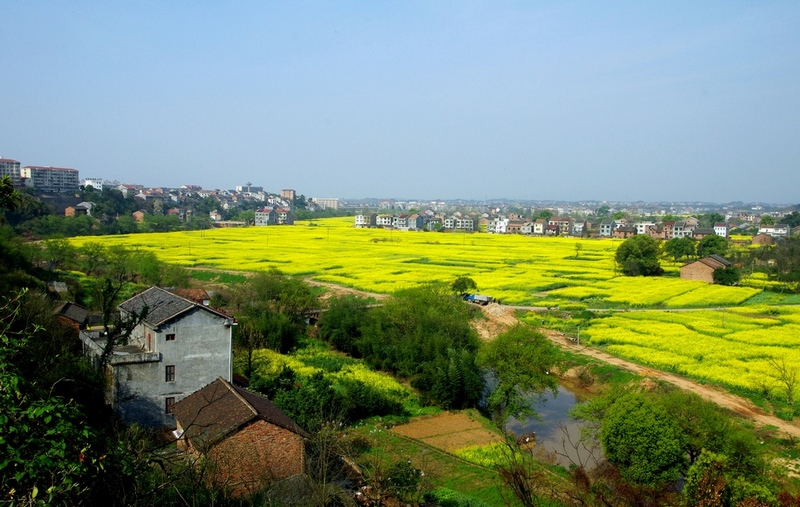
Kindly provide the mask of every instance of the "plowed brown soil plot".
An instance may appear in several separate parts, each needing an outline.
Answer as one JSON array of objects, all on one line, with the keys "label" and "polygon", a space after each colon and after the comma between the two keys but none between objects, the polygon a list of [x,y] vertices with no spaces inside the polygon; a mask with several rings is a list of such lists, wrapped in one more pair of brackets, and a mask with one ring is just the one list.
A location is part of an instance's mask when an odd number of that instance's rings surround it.
[{"label": "plowed brown soil plot", "polygon": [[451,452],[464,447],[475,445],[484,445],[500,441],[500,436],[484,428],[481,424],[464,413],[444,413],[439,415],[416,420],[407,424],[395,427],[391,431],[404,436],[415,439],[432,446]]}]

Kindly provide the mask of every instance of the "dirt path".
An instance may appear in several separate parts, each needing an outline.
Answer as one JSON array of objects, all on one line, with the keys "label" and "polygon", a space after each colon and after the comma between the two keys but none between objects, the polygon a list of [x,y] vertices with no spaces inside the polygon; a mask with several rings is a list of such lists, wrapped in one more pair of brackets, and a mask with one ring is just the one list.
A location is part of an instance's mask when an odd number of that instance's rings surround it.
[{"label": "dirt path", "polygon": [[303,280],[310,285],[315,286],[324,287],[328,289],[330,295],[349,295],[367,298],[372,298],[376,300],[383,300],[387,298],[387,294],[376,293],[368,292],[356,289],[341,286],[336,284],[324,282],[316,281],[309,277]]},{"label": "dirt path", "polygon": [[[572,352],[592,357],[601,361],[617,366],[641,376],[661,380],[672,384],[684,390],[696,393],[703,398],[746,418],[753,420],[759,425],[777,427],[780,432],[793,437],[800,437],[800,430],[799,426],[766,413],[746,399],[718,389],[704,385],[683,377],[645,367],[592,348],[579,345],[561,333],[554,331],[541,329],[555,345]],[[488,305],[484,310],[484,314],[491,323],[483,325],[485,335],[481,334],[482,339],[492,339],[488,331],[504,330],[517,322],[513,308],[496,305]]]}]

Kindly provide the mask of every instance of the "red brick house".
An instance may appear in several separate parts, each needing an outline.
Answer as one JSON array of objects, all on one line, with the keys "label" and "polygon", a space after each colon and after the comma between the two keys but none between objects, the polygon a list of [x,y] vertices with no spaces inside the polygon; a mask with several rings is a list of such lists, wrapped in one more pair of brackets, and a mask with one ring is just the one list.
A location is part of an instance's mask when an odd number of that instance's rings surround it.
[{"label": "red brick house", "polygon": [[178,445],[189,454],[204,457],[203,461],[210,467],[207,471],[209,480],[221,487],[229,488],[232,493],[241,495],[255,492],[275,481],[304,473],[304,440],[308,435],[266,397],[233,385],[221,377],[176,403],[173,410],[177,425],[175,435],[179,438]]},{"label": "red brick house", "polygon": [[717,269],[731,266],[730,261],[718,255],[714,255],[689,263],[681,267],[680,272],[681,279],[689,280],[702,281],[710,283],[714,283],[713,273]]}]

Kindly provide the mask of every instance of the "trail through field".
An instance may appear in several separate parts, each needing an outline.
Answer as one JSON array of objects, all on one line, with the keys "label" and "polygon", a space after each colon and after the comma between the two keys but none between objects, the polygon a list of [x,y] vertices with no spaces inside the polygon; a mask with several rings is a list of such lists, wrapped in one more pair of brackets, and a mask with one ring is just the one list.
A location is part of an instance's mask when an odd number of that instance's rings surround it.
[{"label": "trail through field", "polygon": [[[800,427],[792,423],[766,413],[747,399],[701,384],[689,379],[643,366],[614,356],[596,349],[586,347],[573,342],[571,338],[559,332],[540,329],[555,345],[572,352],[592,357],[599,360],[625,369],[643,377],[647,377],[664,381],[672,384],[682,389],[696,393],[704,399],[711,401],[743,417],[753,420],[759,425],[777,427],[780,432],[793,437],[800,437]],[[498,329],[503,330],[517,323],[513,308],[493,304],[483,307],[483,314],[494,324],[484,325],[484,329]],[[481,335],[484,341],[493,337]]]},{"label": "trail through field", "polygon": [[341,296],[345,295],[356,296],[367,298],[372,298],[376,300],[383,300],[387,298],[387,294],[369,292],[361,290],[346,287],[331,283],[316,281],[309,277],[303,280],[310,285],[315,286],[324,287],[329,290],[328,294],[333,295]]}]

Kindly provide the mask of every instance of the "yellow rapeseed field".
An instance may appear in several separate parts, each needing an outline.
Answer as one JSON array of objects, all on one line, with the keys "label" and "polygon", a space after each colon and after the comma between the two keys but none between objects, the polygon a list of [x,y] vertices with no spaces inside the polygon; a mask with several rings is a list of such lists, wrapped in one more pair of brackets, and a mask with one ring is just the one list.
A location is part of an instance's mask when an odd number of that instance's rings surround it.
[{"label": "yellow rapeseed field", "polygon": [[300,223],[290,226],[236,228],[186,232],[74,238],[70,241],[78,246],[91,242],[120,245],[156,254],[161,260],[183,266],[238,271],[253,271],[277,268],[286,274],[298,275],[369,291],[385,293],[431,281],[452,282],[457,276],[472,276],[482,293],[490,294],[508,304],[553,306],[578,301],[587,307],[728,308],[725,312],[718,310],[687,312],[648,311],[623,313],[592,321],[583,335],[592,344],[606,347],[609,352],[657,367],[712,381],[753,390],[763,389],[768,375],[767,357],[782,356],[794,364],[800,364],[800,310],[740,305],[761,290],[750,287],[726,287],[677,279],[678,264],[664,262],[667,276],[647,278],[619,276],[612,257],[621,240],[401,231],[353,228],[352,217]]},{"label": "yellow rapeseed field", "polygon": [[202,267],[222,270],[253,271],[277,268],[286,274],[308,276],[318,280],[374,292],[389,293],[430,281],[450,282],[460,275],[472,277],[482,291],[509,304],[539,304],[545,290],[552,301],[587,298],[623,306],[694,306],[738,304],[756,293],[758,289],[722,287],[665,277],[644,279],[616,276],[613,253],[622,240],[591,240],[556,237],[396,231],[377,229],[354,229],[352,217],[298,223],[293,226],[235,228],[185,232],[73,238],[72,243],[79,246],[88,242],[123,245],[135,249],[151,251],[166,262],[188,267]]}]

